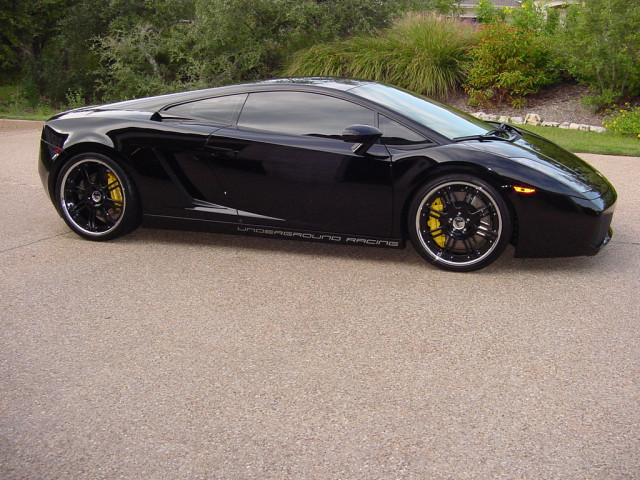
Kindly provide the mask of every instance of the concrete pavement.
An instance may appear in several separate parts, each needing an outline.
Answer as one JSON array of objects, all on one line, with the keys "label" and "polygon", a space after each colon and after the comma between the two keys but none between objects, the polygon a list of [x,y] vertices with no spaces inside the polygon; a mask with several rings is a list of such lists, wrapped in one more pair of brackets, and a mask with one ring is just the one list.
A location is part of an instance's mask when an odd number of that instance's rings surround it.
[{"label": "concrete pavement", "polygon": [[196,233],[140,229],[121,239],[101,244],[83,240],[69,231],[44,194],[36,169],[40,125],[27,123],[11,129],[0,123],[0,478],[7,479],[164,479],[379,479],[474,478],[580,479],[640,478],[640,197],[637,184],[640,158],[583,155],[616,185],[619,195],[612,243],[595,257],[563,259],[514,259],[512,247],[491,267],[471,275],[442,272],[424,262],[411,247],[398,251]]}]

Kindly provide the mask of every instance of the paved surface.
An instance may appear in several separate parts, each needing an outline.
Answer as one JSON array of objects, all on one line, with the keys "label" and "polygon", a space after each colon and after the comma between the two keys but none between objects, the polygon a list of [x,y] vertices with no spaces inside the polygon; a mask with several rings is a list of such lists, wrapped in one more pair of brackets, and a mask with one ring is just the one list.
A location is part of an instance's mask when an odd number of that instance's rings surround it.
[{"label": "paved surface", "polygon": [[313,244],[198,233],[139,230],[120,240],[101,244],[84,241],[69,232],[46,198],[36,172],[39,125],[25,124],[18,128],[0,128],[0,479],[186,478],[238,479],[615,478],[640,478],[640,238],[638,174],[640,159],[586,155],[617,187],[620,198],[614,221],[615,237],[604,251],[592,258],[522,260],[512,258],[512,248],[491,268],[474,274],[446,274],[424,263],[410,246],[402,251]]}]

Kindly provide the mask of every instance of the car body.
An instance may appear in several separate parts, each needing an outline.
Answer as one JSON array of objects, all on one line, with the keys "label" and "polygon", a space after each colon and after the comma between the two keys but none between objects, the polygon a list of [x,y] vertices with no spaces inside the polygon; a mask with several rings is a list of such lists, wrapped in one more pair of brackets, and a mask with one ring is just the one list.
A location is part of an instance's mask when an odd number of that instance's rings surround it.
[{"label": "car body", "polygon": [[543,257],[593,255],[609,241],[616,194],[612,185],[592,167],[573,154],[539,136],[504,125],[491,124],[415,94],[376,82],[329,78],[274,79],[76,109],[54,116],[43,126],[39,171],[44,186],[60,215],[77,234],[93,240],[106,240],[126,233],[139,226],[210,231],[347,244],[402,248],[409,239],[424,259],[444,269],[459,271],[478,270],[495,260],[510,241],[517,257]]}]

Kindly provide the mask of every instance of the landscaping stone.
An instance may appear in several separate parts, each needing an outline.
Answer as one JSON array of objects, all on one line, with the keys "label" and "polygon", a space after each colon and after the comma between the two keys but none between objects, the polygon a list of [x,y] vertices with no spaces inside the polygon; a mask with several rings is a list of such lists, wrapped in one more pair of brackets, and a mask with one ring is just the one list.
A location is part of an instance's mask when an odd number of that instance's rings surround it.
[{"label": "landscaping stone", "polygon": [[504,123],[510,123],[516,125],[525,125],[550,127],[583,131],[589,131],[601,133],[607,132],[605,128],[600,126],[595,126],[572,122],[564,122],[544,121],[539,114],[533,113],[526,114],[524,118],[520,116],[511,117],[507,115],[488,114],[480,111],[471,114],[477,118],[486,121]]},{"label": "landscaping stone", "polygon": [[539,115],[534,113],[530,113],[526,115],[524,122],[526,125],[539,126],[541,123],[541,119]]}]

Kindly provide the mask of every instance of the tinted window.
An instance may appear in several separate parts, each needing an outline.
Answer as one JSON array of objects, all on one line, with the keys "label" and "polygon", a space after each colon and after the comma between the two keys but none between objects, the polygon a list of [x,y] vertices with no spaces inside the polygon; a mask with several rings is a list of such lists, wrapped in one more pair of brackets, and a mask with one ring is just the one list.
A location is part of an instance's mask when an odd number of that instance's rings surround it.
[{"label": "tinted window", "polygon": [[380,114],[379,119],[379,127],[383,134],[380,142],[387,145],[409,145],[426,143],[428,142],[425,138],[409,129],[390,119]]},{"label": "tinted window", "polygon": [[240,94],[206,99],[175,106],[166,110],[170,114],[182,117],[200,119],[212,122],[217,124],[228,125],[235,124],[238,114],[246,98],[247,94]]},{"label": "tinted window", "polygon": [[374,125],[375,116],[373,111],[350,102],[325,95],[300,92],[260,92],[250,94],[243,109],[238,122],[239,126],[289,134],[318,136],[339,138],[346,127],[355,124]]},{"label": "tinted window", "polygon": [[378,103],[413,120],[418,123],[432,129],[445,137],[451,139],[459,137],[484,134],[495,127],[451,107],[447,107],[438,103],[402,90],[383,85],[371,84],[354,88],[350,92]]}]

